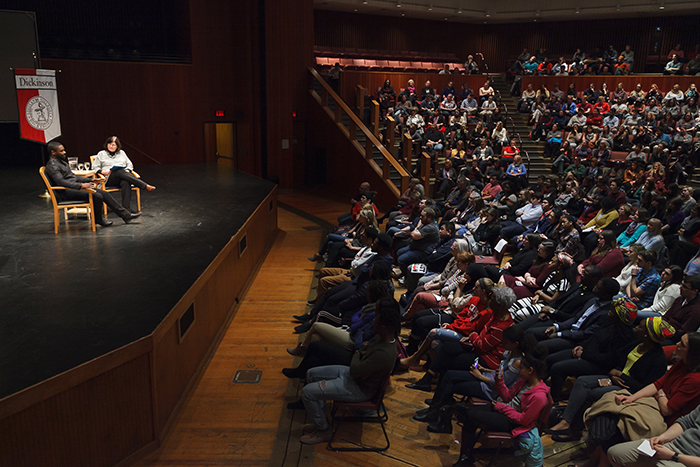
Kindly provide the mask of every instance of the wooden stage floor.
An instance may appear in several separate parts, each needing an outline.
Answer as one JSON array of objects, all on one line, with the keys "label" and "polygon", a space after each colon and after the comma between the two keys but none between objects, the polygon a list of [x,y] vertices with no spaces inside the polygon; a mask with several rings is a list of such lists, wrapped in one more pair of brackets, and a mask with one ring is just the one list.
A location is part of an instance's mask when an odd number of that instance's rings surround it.
[{"label": "wooden stage floor", "polygon": [[[221,465],[287,467],[298,466],[440,466],[449,467],[457,460],[459,449],[459,427],[453,435],[428,433],[425,424],[410,420],[415,411],[425,407],[423,400],[431,394],[404,388],[405,383],[415,381],[420,375],[414,372],[395,376],[385,399],[389,415],[387,426],[392,447],[384,453],[337,453],[326,450],[325,444],[309,447],[298,442],[306,412],[286,410],[286,403],[297,399],[300,388],[297,380],[289,380],[281,374],[281,368],[292,365],[292,359],[284,349],[297,343],[298,337],[292,333],[291,315],[302,312],[314,283],[314,264],[305,259],[317,249],[322,239],[323,228],[348,208],[347,203],[320,198],[320,192],[281,192],[278,222],[281,232],[247,292],[217,350],[185,404],[161,448],[135,465],[140,467],[173,466],[206,466]],[[553,443],[547,435],[544,440],[547,467],[565,466],[581,456],[581,443]],[[350,441],[363,440],[370,443],[378,440],[382,432],[378,426],[350,424],[350,429],[340,436]],[[259,384],[235,384],[232,379],[238,369],[262,370],[262,378]],[[496,466],[517,466],[521,463],[507,454],[500,454]],[[491,451],[478,452],[480,466],[485,466]]]},{"label": "wooden stage floor", "polygon": [[147,166],[140,168],[142,178],[157,187],[156,192],[142,192],[142,216],[128,225],[113,214],[108,215],[115,225],[92,232],[84,219],[61,221],[58,235],[54,234],[51,201],[37,197],[46,190],[36,169],[7,169],[0,171],[0,195],[3,205],[0,215],[0,294],[2,300],[0,318],[0,399],[144,337],[152,332],[275,187],[271,183],[243,173],[202,164]]}]

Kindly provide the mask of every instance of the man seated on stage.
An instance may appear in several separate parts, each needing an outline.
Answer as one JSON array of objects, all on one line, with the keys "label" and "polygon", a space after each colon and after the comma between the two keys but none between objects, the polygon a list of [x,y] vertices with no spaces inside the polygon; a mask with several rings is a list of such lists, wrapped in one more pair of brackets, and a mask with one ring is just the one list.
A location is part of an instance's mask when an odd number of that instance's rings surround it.
[{"label": "man seated on stage", "polygon": [[65,147],[55,140],[47,144],[51,157],[47,164],[45,172],[52,186],[62,186],[68,190],[57,190],[56,195],[60,201],[66,200],[87,202],[90,194],[82,189],[91,189],[96,191],[93,195],[95,222],[103,226],[111,226],[112,222],[104,218],[103,209],[103,203],[107,204],[111,210],[128,223],[133,219],[140,216],[140,212],[132,214],[120,204],[107,192],[96,189],[96,184],[89,178],[76,176],[69,167]]}]

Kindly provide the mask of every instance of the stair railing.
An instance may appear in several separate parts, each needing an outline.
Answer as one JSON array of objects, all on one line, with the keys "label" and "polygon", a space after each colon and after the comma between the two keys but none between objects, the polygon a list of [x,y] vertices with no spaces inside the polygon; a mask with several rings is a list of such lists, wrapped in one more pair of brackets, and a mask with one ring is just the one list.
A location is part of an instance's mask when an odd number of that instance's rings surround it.
[{"label": "stair railing", "polygon": [[[359,153],[367,162],[397,198],[408,189],[410,178],[409,174],[406,170],[393,156],[366,125],[347,105],[313,67],[309,67],[308,69],[313,80],[319,83],[321,87],[320,95],[313,87],[313,81],[309,91],[311,95],[323,108],[330,118],[332,118],[339,129],[352,143]],[[397,172],[400,178],[400,187],[396,186],[390,177],[392,167]],[[375,149],[382,155],[381,167],[373,160],[373,153]],[[358,129],[365,135],[365,143],[364,147],[357,140],[357,133]],[[342,120],[343,115],[347,115],[349,122],[347,127]],[[335,102],[335,108],[331,109],[328,104],[330,99]],[[393,129],[389,138],[393,140]],[[375,125],[375,132],[379,127]]]}]

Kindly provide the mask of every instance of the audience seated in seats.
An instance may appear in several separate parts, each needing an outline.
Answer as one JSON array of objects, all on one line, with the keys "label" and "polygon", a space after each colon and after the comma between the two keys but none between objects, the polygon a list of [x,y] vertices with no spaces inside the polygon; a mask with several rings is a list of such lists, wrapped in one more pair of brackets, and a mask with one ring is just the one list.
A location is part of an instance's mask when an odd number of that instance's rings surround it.
[{"label": "audience seated in seats", "polygon": [[619,291],[619,286],[615,280],[610,278],[602,278],[593,289],[594,298],[592,298],[577,310],[573,311],[573,315],[568,319],[562,322],[557,321],[552,324],[535,324],[526,331],[532,334],[552,353],[568,349],[572,349],[599,330],[605,321],[605,317],[612,306],[612,299]]},{"label": "audience seated in seats", "polygon": [[[700,402],[700,333],[693,332],[684,335],[677,345],[675,353],[679,359],[660,379],[630,395],[629,391],[623,390],[604,394],[586,413],[584,420],[588,429],[587,445],[595,449],[590,461],[597,464],[604,464],[607,460],[607,450],[614,445],[633,438],[638,439],[659,436],[665,431],[667,426],[673,425],[679,418],[692,412]],[[643,420],[643,424],[638,423]]]},{"label": "audience seated in seats", "polygon": [[628,261],[623,268],[620,273],[615,279],[619,284],[621,289],[625,290],[631,281],[632,275],[632,271],[637,269],[637,256],[646,249],[641,245],[637,244],[633,244],[626,248],[621,248],[627,257]]},{"label": "audience seated in seats", "polygon": [[435,356],[430,363],[430,367],[422,378],[406,387],[430,392],[433,378],[437,375],[441,375],[451,369],[458,369],[467,370],[473,365],[477,356],[486,368],[497,369],[504,351],[502,340],[503,330],[509,327],[512,323],[512,319],[507,309],[515,302],[515,295],[509,287],[494,287],[488,304],[489,308],[485,313],[491,316],[487,319],[479,320],[471,333],[457,342],[443,342],[437,349]]},{"label": "audience seated in seats", "polygon": [[670,345],[677,342],[682,335],[697,330],[700,325],[700,299],[697,298],[700,291],[700,276],[694,275],[686,275],[681,283],[680,296],[674,300],[667,312],[663,316],[666,321],[673,326],[676,332],[666,340],[664,341],[664,345]]},{"label": "audience seated in seats", "polygon": [[[371,227],[367,227],[359,236],[362,246],[349,263],[341,264],[341,267],[323,267],[319,272],[319,278],[316,299],[307,303],[314,304],[324,296],[325,292],[331,288],[346,282],[350,281],[359,274],[360,269],[370,258],[377,253],[371,248],[379,233],[378,229]],[[342,267],[343,265],[350,267]]]},{"label": "audience seated in seats", "polygon": [[407,189],[399,198],[398,204],[390,208],[384,215],[377,219],[377,223],[381,223],[387,218],[392,222],[398,215],[405,214],[410,214],[411,212],[412,205],[416,203],[425,196],[424,188],[419,179],[415,178],[411,178]]},{"label": "audience seated in seats", "polygon": [[377,302],[374,322],[376,331],[374,337],[353,354],[349,366],[339,365],[323,366],[310,369],[306,374],[307,383],[302,390],[302,400],[312,422],[305,427],[308,434],[301,436],[300,441],[305,444],[317,444],[329,441],[332,435],[332,430],[325,411],[326,400],[332,400],[352,402],[361,402],[371,399],[379,391],[384,380],[394,367],[397,355],[396,340],[401,329],[398,307],[395,301],[384,299]]},{"label": "audience seated in seats", "polygon": [[556,246],[554,242],[550,241],[543,241],[538,248],[538,255],[532,265],[524,275],[515,277],[506,275],[501,276],[501,281],[513,290],[517,298],[532,297],[535,291],[541,289],[544,283],[551,273],[550,266],[554,256]]},{"label": "audience seated in seats", "polygon": [[589,374],[606,374],[614,367],[616,359],[624,347],[633,341],[632,327],[637,315],[637,308],[634,303],[627,301],[623,298],[619,298],[614,303],[612,308],[602,322],[601,328],[590,337],[572,349],[568,349],[550,354],[546,360],[549,371],[552,396],[555,402],[563,401],[562,392],[566,378],[582,376]]},{"label": "audience seated in seats", "polygon": [[468,242],[470,250],[476,255],[492,255],[495,246],[498,240],[501,228],[500,225],[498,212],[495,208],[491,207],[483,211],[481,223],[473,233],[468,231],[464,235],[465,240]]},{"label": "audience seated in seats", "polygon": [[550,272],[540,289],[536,290],[531,297],[520,298],[509,310],[509,311],[515,322],[519,322],[531,316],[539,314],[545,305],[550,304],[564,294],[568,289],[570,284],[566,277],[566,270],[573,265],[573,259],[565,253],[558,253],[553,257],[548,266]]},{"label": "audience seated in seats", "polygon": [[500,267],[494,266],[486,266],[489,277],[495,277],[500,280],[501,275],[520,276],[525,274],[530,268],[538,256],[538,249],[541,242],[541,237],[533,233],[528,233],[523,240],[523,247],[516,252],[513,257]]},{"label": "audience seated in seats", "polygon": [[683,270],[680,266],[673,264],[663,269],[660,274],[660,285],[654,297],[653,302],[650,306],[639,310],[638,315],[638,319],[643,319],[649,317],[664,316],[681,293],[680,289],[683,278]]},{"label": "audience seated in seats", "polygon": [[[426,291],[428,292],[441,290],[449,279],[457,272],[456,257],[460,252],[468,252],[468,244],[463,238],[456,238],[450,248],[450,256],[444,268],[438,273],[427,273],[419,278],[415,288],[413,289],[407,289],[407,292],[401,296],[400,303],[402,307],[402,314],[405,314],[405,308],[412,302],[414,297],[419,293]],[[471,256],[469,260],[470,264],[474,262],[473,254],[470,253]]]},{"label": "audience seated in seats", "polygon": [[637,267],[635,271],[634,267],[631,272],[631,279],[625,290],[626,296],[636,303],[639,308],[643,309],[652,305],[656,293],[660,285],[660,276],[655,267],[657,256],[653,250],[645,250],[636,255]]},{"label": "audience seated in seats", "polygon": [[606,229],[593,234],[597,239],[597,244],[590,257],[578,266],[579,275],[585,267],[589,265],[596,265],[601,267],[604,272],[604,277],[615,277],[619,275],[624,265],[624,257],[622,252],[617,246],[616,237],[612,231]]},{"label": "audience seated in seats", "polygon": [[350,239],[350,244],[353,240],[357,240],[357,247],[361,246],[359,241],[361,233],[369,226],[378,228],[375,215],[375,211],[376,207],[369,201],[366,194],[362,195],[360,203],[365,203],[356,216],[356,223],[351,229],[345,230],[338,230],[337,233],[332,233],[327,235],[323,244],[317,253],[307,259],[310,261],[317,262],[324,260],[324,255],[328,255],[328,262],[330,267],[337,267],[336,257],[339,251],[337,248],[334,252],[334,257],[331,257],[331,250],[334,244],[347,245],[346,241]]},{"label": "audience seated in seats", "polygon": [[675,332],[673,328],[660,317],[643,319],[633,330],[633,341],[625,345],[616,353],[608,356],[609,360],[604,363],[611,369],[605,373],[591,373],[579,375],[568,398],[568,403],[559,422],[544,432],[552,435],[553,441],[564,442],[580,439],[583,423],[583,417],[585,410],[606,393],[626,389],[632,392],[636,392],[662,377],[667,368],[667,362],[660,342]]},{"label": "audience seated in seats", "polygon": [[562,322],[570,319],[573,314],[594,297],[593,290],[602,277],[602,270],[596,266],[587,266],[581,277],[581,282],[572,284],[570,288],[556,300],[550,304],[543,307],[539,314],[529,317],[517,324],[524,331],[534,327],[548,327],[557,322]]},{"label": "audience seated in seats", "polygon": [[[480,365],[475,365],[468,370],[449,370],[441,380],[429,405],[428,409],[419,410],[413,418],[417,421],[429,423],[427,430],[431,432],[444,433],[452,433],[452,413],[454,409],[455,400],[453,394],[469,397],[473,397],[492,402],[498,400],[499,395],[496,389],[495,377],[497,372]],[[503,379],[507,387],[511,388],[519,378],[521,357],[533,351],[538,342],[531,336],[526,334],[518,326],[510,326],[503,331],[503,346],[505,350],[499,367],[503,368]],[[512,400],[519,403],[519,396]]]},{"label": "audience seated in seats", "polygon": [[[309,312],[293,317],[298,321],[302,323],[294,329],[296,333],[307,332],[321,311],[327,311],[326,315],[338,316],[349,313],[353,307],[361,307],[366,299],[364,294],[368,283],[370,279],[390,281],[392,257],[390,253],[391,239],[387,234],[379,234],[372,247],[376,254],[369,259],[361,266],[357,276],[351,281],[345,282],[326,291],[323,297],[319,298]],[[390,285],[393,291],[393,284]]]},{"label": "audience seated in seats", "polygon": [[517,192],[514,184],[511,180],[506,180],[501,185],[502,189],[488,205],[497,210],[497,217],[500,219],[502,215],[507,217],[514,213],[515,210],[520,206],[521,198]]},{"label": "audience seated in seats", "polygon": [[664,240],[661,232],[662,222],[658,219],[649,219],[646,230],[641,234],[635,243],[637,243],[643,246],[647,249],[655,251],[658,255],[664,247]]},{"label": "audience seated in seats", "polygon": [[433,249],[433,246],[439,242],[439,227],[436,221],[438,216],[436,210],[431,207],[427,207],[421,213],[420,221],[418,226],[410,232],[410,243],[406,246],[396,251],[397,259],[397,264],[405,277],[408,266],[414,263],[421,263],[426,261]]},{"label": "audience seated in seats", "polygon": [[[520,362],[520,379],[515,382],[511,388],[506,387],[503,377],[503,369],[499,369],[495,377],[495,385],[500,398],[504,402],[497,402],[487,405],[470,407],[462,403],[454,405],[454,409],[464,420],[462,431],[459,460],[455,465],[459,467],[474,465],[475,460],[473,453],[479,428],[484,428],[499,432],[503,431],[511,433],[518,448],[517,452],[534,466],[543,461],[543,448],[536,425],[542,411],[546,407],[549,396],[549,388],[544,381],[546,368],[543,360],[547,353],[540,345],[531,352],[522,356]],[[519,403],[512,401],[519,396]]]},{"label": "audience seated in seats", "polygon": [[439,301],[440,308],[430,308],[419,311],[413,315],[411,331],[409,335],[409,344],[406,349],[409,356],[400,360],[400,367],[405,370],[419,363],[422,357],[435,347],[445,342],[458,341],[472,333],[481,319],[489,319],[485,312],[494,284],[489,278],[483,277],[476,280],[470,295],[463,290],[471,278],[466,275],[466,262],[458,261],[458,267],[464,268],[455,289],[446,300]]}]

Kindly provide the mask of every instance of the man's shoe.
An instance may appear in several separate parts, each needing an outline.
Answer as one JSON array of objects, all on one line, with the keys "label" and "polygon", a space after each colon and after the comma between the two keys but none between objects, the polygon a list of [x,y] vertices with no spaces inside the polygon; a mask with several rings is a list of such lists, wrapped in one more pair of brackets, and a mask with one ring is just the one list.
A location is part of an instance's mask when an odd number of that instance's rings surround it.
[{"label": "man's shoe", "polygon": [[304,444],[313,445],[327,442],[331,439],[332,435],[332,431],[330,427],[323,431],[318,431],[305,435],[300,438],[300,442]]},{"label": "man's shoe", "polygon": [[124,222],[126,223],[130,223],[130,221],[141,216],[142,214],[140,211],[139,212],[133,213],[128,213],[128,215],[123,218]]},{"label": "man's shoe", "polygon": [[424,383],[420,381],[411,384],[407,384],[405,387],[412,389],[420,390],[426,392],[431,392],[432,387],[432,383]]},{"label": "man's shoe", "polygon": [[317,431],[317,427],[315,423],[308,423],[303,426],[302,431],[305,433],[312,433],[316,431]]},{"label": "man's shoe", "polygon": [[289,354],[296,357],[303,357],[306,353],[306,348],[300,344],[295,347],[291,347],[286,349]]},{"label": "man's shoe", "polygon": [[107,227],[113,225],[113,222],[109,220],[103,218],[101,219],[96,220],[96,223],[104,227]]},{"label": "man's shoe", "polygon": [[412,417],[413,420],[421,422],[432,423],[430,424],[437,422],[439,418],[438,411],[429,409],[425,413],[421,414],[417,414]]},{"label": "man's shoe", "polygon": [[305,323],[311,319],[311,315],[307,313],[300,315],[293,315],[293,319],[301,323]]},{"label": "man's shoe", "polygon": [[304,410],[305,408],[302,398],[298,400],[293,402],[288,403],[287,405],[287,409],[294,410]]},{"label": "man's shoe", "polygon": [[281,371],[285,376],[291,379],[292,378],[299,378],[302,376],[299,373],[298,369],[294,368],[285,368]]},{"label": "man's shoe", "polygon": [[461,455],[457,463],[453,464],[453,466],[451,467],[473,467],[475,463],[476,459],[473,457],[469,455],[463,455],[465,454]]},{"label": "man's shoe", "polygon": [[309,331],[313,323],[312,324],[310,320],[294,328],[294,333],[299,334]]},{"label": "man's shoe", "polygon": [[427,431],[435,433],[441,433],[452,434],[452,427],[451,418],[445,419],[441,416],[439,416],[435,423],[430,423],[427,428]]}]

